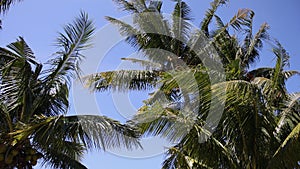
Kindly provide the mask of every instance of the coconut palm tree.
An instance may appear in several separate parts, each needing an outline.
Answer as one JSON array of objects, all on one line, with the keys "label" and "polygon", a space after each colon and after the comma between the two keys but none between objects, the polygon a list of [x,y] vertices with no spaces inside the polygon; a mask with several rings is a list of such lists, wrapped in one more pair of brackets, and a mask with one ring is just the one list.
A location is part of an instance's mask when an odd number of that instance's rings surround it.
[{"label": "coconut palm tree", "polygon": [[[300,123],[299,102],[299,93],[288,94],[285,83],[288,78],[299,73],[295,71],[287,70],[288,66],[289,55],[280,43],[270,38],[267,32],[269,27],[266,23],[262,24],[257,33],[253,33],[253,22],[254,12],[248,9],[241,9],[228,23],[224,23],[216,13],[219,7],[227,2],[226,0],[216,0],[211,3],[211,7],[207,12],[199,28],[193,28],[190,24],[190,9],[185,2],[177,0],[172,15],[168,18],[162,15],[162,1],[136,1],[116,0],[117,4],[123,9],[134,15],[132,24],[110,17],[106,17],[110,22],[118,26],[122,35],[127,37],[126,41],[144,55],[146,59],[142,60],[128,58],[124,59],[145,66],[146,70],[123,70],[97,73],[86,77],[86,85],[95,91],[111,90],[135,90],[156,89],[145,102],[136,115],[130,122],[138,126],[143,134],[161,136],[170,140],[175,145],[168,149],[163,167],[167,169],[184,168],[299,168],[299,127]],[[262,48],[264,39],[271,43],[277,62],[273,68],[258,68],[251,71],[250,66],[261,56],[259,52]],[[223,107],[221,119],[218,125],[209,127],[211,122],[215,118],[206,119],[218,115],[218,106]],[[223,73],[217,68],[205,66],[210,62],[224,67]],[[224,78],[224,81],[214,81],[219,78]],[[217,26],[211,25],[214,20]],[[215,59],[215,54],[221,59]],[[214,110],[212,116],[210,110]],[[169,52],[158,52],[163,50]],[[167,21],[171,18],[171,23]],[[171,53],[176,57],[171,57]]]},{"label": "coconut palm tree", "polygon": [[94,32],[94,26],[92,22],[85,13],[81,13],[81,15],[71,24],[64,27],[64,32],[60,33],[56,43],[59,50],[55,53],[55,57],[51,59],[44,65],[38,62],[33,52],[23,38],[19,37],[16,42],[11,43],[5,48],[0,48],[0,62],[1,66],[0,77],[0,141],[0,168],[31,168],[39,162],[43,165],[49,166],[55,168],[87,168],[79,161],[87,149],[95,148],[104,150],[110,148],[123,146],[130,149],[139,146],[137,133],[135,128],[120,123],[107,117],[91,115],[78,115],[68,116],[69,104],[69,90],[72,80],[78,76],[80,71],[79,66],[80,60],[84,57],[80,52],[90,46],[90,39]]}]

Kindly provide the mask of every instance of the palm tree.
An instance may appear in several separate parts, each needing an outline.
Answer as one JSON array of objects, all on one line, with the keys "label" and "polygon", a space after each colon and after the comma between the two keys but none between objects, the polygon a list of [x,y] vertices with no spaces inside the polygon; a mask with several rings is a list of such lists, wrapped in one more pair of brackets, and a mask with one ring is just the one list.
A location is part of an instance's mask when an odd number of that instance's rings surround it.
[{"label": "palm tree", "polygon": [[[133,25],[114,18],[106,17],[109,21],[118,26],[121,34],[127,37],[127,42],[144,54],[146,60],[125,59],[146,66],[147,70],[123,70],[97,73],[86,77],[86,85],[95,91],[111,90],[143,90],[151,88],[156,89],[144,103],[134,118],[129,122],[138,126],[143,134],[161,136],[170,140],[175,145],[168,149],[163,165],[164,169],[188,168],[299,168],[300,128],[299,93],[288,94],[285,83],[288,78],[299,73],[295,71],[288,70],[289,55],[279,42],[270,38],[267,32],[269,27],[266,23],[262,24],[258,32],[254,34],[252,25],[254,12],[248,9],[241,9],[228,23],[224,23],[216,13],[219,7],[227,2],[226,0],[217,0],[213,1],[199,28],[195,29],[190,24],[190,9],[185,2],[178,0],[175,5],[171,22],[168,22],[161,12],[162,1],[135,1],[117,0],[116,2],[126,11],[135,14]],[[272,68],[259,68],[251,71],[250,67],[260,56],[259,52],[262,48],[264,40],[272,44],[273,52],[277,60],[276,65]],[[218,115],[217,110],[220,105],[224,105],[219,125],[210,127],[207,118]],[[213,67],[209,69],[204,65],[207,60],[223,66],[224,74]],[[210,79],[212,73],[216,79],[222,78],[227,80],[212,83],[215,79]],[[215,110],[214,114],[209,115],[211,109]],[[169,52],[158,52],[152,48]],[[210,25],[215,20],[217,26]],[[175,57],[170,57],[170,53],[174,53]],[[219,56],[219,60],[215,58],[215,54]],[[195,78],[196,83],[190,81]],[[237,33],[232,35],[232,31]]]},{"label": "palm tree", "polygon": [[0,62],[1,66],[0,77],[0,141],[0,168],[31,168],[41,159],[41,164],[56,168],[87,168],[79,162],[85,151],[92,148],[105,149],[124,146],[129,149],[139,146],[137,133],[135,128],[118,122],[109,118],[101,116],[81,115],[67,116],[69,105],[69,90],[72,79],[78,77],[80,71],[79,66],[80,60],[84,57],[80,52],[90,46],[90,39],[94,32],[94,27],[92,22],[85,13],[81,13],[81,15],[71,24],[64,27],[64,33],[60,33],[57,39],[57,45],[59,49],[54,58],[49,60],[45,66],[37,61],[33,52],[23,38],[19,37],[16,42],[11,43],[5,48],[0,48]]}]

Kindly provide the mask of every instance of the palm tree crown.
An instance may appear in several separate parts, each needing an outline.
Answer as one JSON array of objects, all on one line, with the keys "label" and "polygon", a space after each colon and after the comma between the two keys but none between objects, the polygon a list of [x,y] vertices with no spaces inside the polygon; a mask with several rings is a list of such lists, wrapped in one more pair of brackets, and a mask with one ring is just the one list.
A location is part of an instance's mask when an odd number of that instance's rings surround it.
[{"label": "palm tree crown", "polygon": [[[168,149],[163,165],[164,169],[188,168],[299,168],[299,136],[300,130],[299,93],[288,93],[285,84],[286,80],[292,76],[298,74],[298,71],[287,70],[289,63],[289,56],[287,52],[278,41],[272,39],[268,34],[269,24],[263,23],[255,34],[252,26],[254,13],[251,9],[240,9],[237,13],[228,23],[224,23],[216,13],[218,8],[227,2],[226,0],[214,0],[199,27],[195,28],[191,26],[190,7],[182,0],[177,0],[171,17],[167,18],[162,14],[162,1],[140,0],[136,1],[116,0],[117,4],[123,9],[134,15],[132,24],[110,17],[106,17],[110,22],[118,26],[121,34],[125,36],[128,43],[144,54],[145,60],[127,58],[125,59],[145,66],[146,70],[124,70],[96,73],[85,78],[87,86],[96,91],[109,90],[135,90],[156,89],[144,103],[134,118],[129,122],[138,126],[144,135],[157,135],[168,139],[175,145]],[[272,67],[258,68],[251,71],[250,66],[259,59],[264,40],[271,44],[276,58],[276,65]],[[215,65],[221,65],[225,72],[220,72],[217,67],[207,68],[207,63],[215,63]],[[213,127],[210,122],[219,118],[219,124]],[[222,77],[225,81],[214,81]],[[216,21],[216,26],[211,25],[212,21]],[[223,113],[220,117],[219,109]],[[225,107],[220,109],[220,105]]]}]

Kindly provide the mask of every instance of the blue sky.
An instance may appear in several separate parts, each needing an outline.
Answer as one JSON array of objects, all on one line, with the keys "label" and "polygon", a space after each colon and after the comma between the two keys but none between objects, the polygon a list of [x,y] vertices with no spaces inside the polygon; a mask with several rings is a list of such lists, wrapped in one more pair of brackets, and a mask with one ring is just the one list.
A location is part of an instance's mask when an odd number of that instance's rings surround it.
[{"label": "blue sky", "polygon": [[[78,16],[81,10],[86,11],[94,21],[98,30],[108,23],[103,16],[123,17],[127,14],[118,10],[111,0],[92,0],[88,1],[84,0],[46,0],[42,1],[38,0],[26,0],[12,7],[6,16],[2,17],[3,28],[0,32],[0,44],[2,47],[14,41],[19,36],[23,36],[35,53],[38,59],[43,62],[49,58],[56,50],[53,44],[58,31],[62,31],[62,26],[72,21],[74,17]],[[271,36],[279,40],[290,54],[291,58],[291,65],[290,69],[300,70],[300,47],[299,38],[300,22],[298,18],[300,17],[300,1],[296,0],[287,0],[283,1],[265,0],[256,1],[250,0],[231,0],[228,4],[222,7],[217,13],[226,21],[236,13],[239,8],[248,8],[253,9],[255,13],[254,26],[256,31],[262,22],[267,22],[271,27],[269,32]],[[156,169],[160,168],[163,157],[162,155],[153,155],[159,153],[151,153],[153,157],[137,158],[129,158],[118,156],[108,152],[94,151],[85,156],[83,163],[90,169],[106,168],[107,169],[118,169],[122,168],[127,169]],[[131,55],[134,51],[122,43],[117,45],[109,51],[103,60],[100,65],[99,70],[108,70],[115,69],[120,62],[119,58]],[[96,96],[98,104],[102,114],[118,119],[123,120],[124,113],[120,112],[115,105],[111,93],[105,92]],[[185,0],[191,6],[194,19],[193,23],[198,26],[204,15],[205,11],[209,6],[210,0]],[[274,63],[274,56],[272,55],[270,46],[266,46],[266,50],[263,51],[260,60],[257,66],[272,66]],[[142,100],[146,95],[142,93],[131,93],[129,97],[136,108],[140,105]],[[298,76],[288,81],[288,87],[290,91],[299,91],[300,84]],[[171,0],[164,0],[167,2],[164,8],[166,12],[171,12]],[[150,143],[146,144],[148,150],[159,149],[156,144]],[[70,113],[74,114],[74,108],[70,108]]]}]

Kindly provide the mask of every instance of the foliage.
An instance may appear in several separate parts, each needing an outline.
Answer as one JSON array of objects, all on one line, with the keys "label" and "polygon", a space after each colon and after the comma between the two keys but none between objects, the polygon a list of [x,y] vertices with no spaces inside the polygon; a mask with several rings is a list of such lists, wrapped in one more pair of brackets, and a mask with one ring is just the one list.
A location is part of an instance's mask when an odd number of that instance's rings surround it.
[{"label": "foliage", "polygon": [[[254,34],[253,25],[254,12],[249,9],[241,9],[225,24],[217,14],[217,9],[228,1],[220,0],[213,1],[198,29],[191,26],[190,7],[182,0],[175,1],[172,17],[168,18],[163,15],[161,1],[140,0],[136,1],[116,0],[120,8],[133,14],[133,23],[129,23],[110,17],[106,18],[118,27],[121,34],[126,37],[126,41],[145,56],[145,60],[139,61],[132,59],[127,59],[136,63],[140,63],[148,68],[142,71],[130,70],[124,70],[112,72],[102,72],[85,78],[87,84],[93,91],[113,89],[118,91],[131,90],[144,90],[151,86],[155,90],[144,103],[136,115],[129,123],[137,125],[145,135],[156,135],[166,138],[175,145],[168,150],[162,168],[168,169],[183,168],[299,168],[299,126],[300,122],[299,109],[299,93],[288,93],[286,87],[286,80],[292,76],[300,73],[298,71],[288,70],[289,56],[287,52],[278,41],[271,39],[268,34],[269,25],[265,23],[261,25],[258,31]],[[259,68],[253,70],[249,68],[260,58],[260,51],[263,47],[264,41],[272,44],[273,52],[276,58],[276,63],[275,67]],[[211,122],[221,113],[216,110],[222,111],[218,126],[210,126]],[[208,68],[206,63],[213,63],[218,66]],[[221,65],[225,69],[223,74],[217,67]],[[224,110],[218,109],[219,105],[224,105]],[[211,26],[214,20],[217,26]],[[225,81],[216,80],[224,77]],[[155,67],[151,65],[161,65]]]},{"label": "foliage", "polygon": [[31,168],[36,165],[39,159],[42,164],[55,168],[87,168],[79,162],[85,151],[92,148],[104,149],[124,146],[129,149],[139,147],[138,136],[136,129],[134,127],[122,124],[107,117],[82,115],[76,116],[67,116],[69,105],[69,89],[71,84],[71,80],[78,77],[79,73],[79,63],[84,57],[81,53],[82,50],[87,49],[90,45],[90,41],[95,29],[93,23],[84,12],[81,15],[71,24],[64,27],[64,33],[60,33],[56,44],[59,49],[54,58],[49,60],[46,66],[38,62],[33,52],[23,38],[19,37],[16,42],[11,43],[5,48],[0,48],[0,63],[1,67],[0,78],[0,168]]}]

